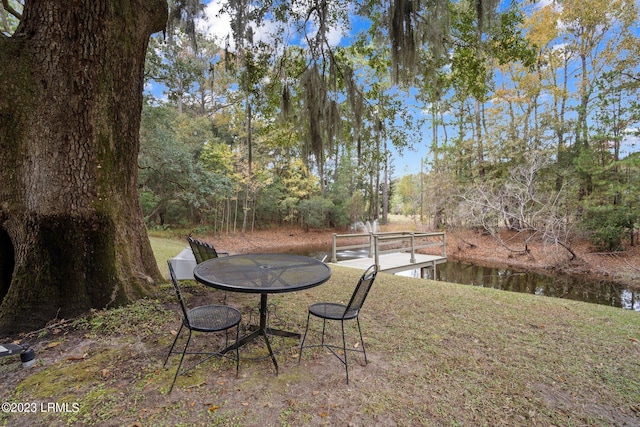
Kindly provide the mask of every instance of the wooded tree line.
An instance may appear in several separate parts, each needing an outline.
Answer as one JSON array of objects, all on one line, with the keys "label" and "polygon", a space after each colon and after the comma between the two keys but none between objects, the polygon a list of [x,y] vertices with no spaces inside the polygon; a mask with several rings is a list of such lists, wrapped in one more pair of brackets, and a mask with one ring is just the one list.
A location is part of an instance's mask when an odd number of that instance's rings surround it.
[{"label": "wooded tree line", "polygon": [[[384,145],[390,136],[400,139],[404,130],[385,134],[380,117],[374,117],[365,109],[366,95],[355,84],[351,63],[364,58],[355,47],[333,48],[331,53],[345,68],[322,74],[318,64],[309,64],[309,52],[299,46],[276,46],[258,42],[232,52],[220,47],[220,42],[197,34],[197,50],[187,34],[178,31],[171,41],[158,37],[152,39],[147,62],[147,75],[150,81],[162,85],[164,98],[150,92],[144,107],[141,129],[140,176],[141,193],[145,215],[151,225],[202,225],[218,232],[236,232],[267,225],[287,225],[307,227],[344,227],[363,219],[373,219],[382,216],[382,198],[389,190],[388,154]],[[390,115],[401,107],[396,99],[396,105],[389,104],[384,114]],[[378,84],[370,92],[381,99],[385,94],[374,94]],[[352,119],[358,121],[357,127],[353,127]]]},{"label": "wooded tree line", "polygon": [[[479,227],[498,236],[500,226],[522,231],[521,250],[529,239],[540,237],[566,247],[573,232],[586,232],[601,248],[620,249],[624,241],[632,244],[640,211],[639,157],[636,151],[640,113],[638,101],[638,12],[633,1],[563,1],[546,5],[522,3],[497,10],[491,5],[471,2],[439,3],[422,9],[419,2],[396,1],[390,4],[360,3],[358,12],[369,16],[368,25],[348,42],[335,47],[327,40],[329,28],[348,21],[349,2],[308,3],[303,15],[288,11],[287,24],[316,29],[303,44],[285,43],[281,26],[267,41],[254,39],[255,23],[235,17],[231,37],[237,45],[231,50],[227,41],[199,34],[195,44],[185,31],[176,31],[171,41],[153,38],[147,64],[147,77],[165,86],[166,99],[149,98],[143,113],[140,182],[145,213],[150,224],[202,224],[222,233],[272,224],[288,224],[309,227],[343,227],[365,219],[384,219],[389,211],[417,216],[432,227]],[[424,172],[415,176],[393,177],[390,147],[424,158]],[[250,5],[231,3],[230,10],[251,10]],[[388,33],[391,44],[375,36]]]}]

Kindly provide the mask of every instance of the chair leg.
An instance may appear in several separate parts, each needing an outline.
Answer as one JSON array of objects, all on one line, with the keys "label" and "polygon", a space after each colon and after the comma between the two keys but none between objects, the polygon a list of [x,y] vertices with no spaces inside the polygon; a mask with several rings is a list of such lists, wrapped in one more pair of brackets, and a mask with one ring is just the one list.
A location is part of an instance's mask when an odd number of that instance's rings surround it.
[{"label": "chair leg", "polygon": [[343,342],[343,346],[344,362],[346,373],[346,383],[349,384],[349,375],[348,366],[347,355],[346,342],[344,326],[344,320],[341,320],[342,338]]},{"label": "chair leg", "polygon": [[[343,346],[342,345],[343,355],[343,359],[336,351],[335,353],[334,348],[339,349],[338,345],[335,346],[331,344],[325,344],[326,323],[326,319],[323,318],[323,323],[321,340],[321,344],[317,346],[327,347],[332,353],[340,359],[345,366],[346,378],[346,383],[349,384],[348,353],[348,351],[355,351],[353,350],[348,350],[346,344],[346,337],[344,323],[344,319],[341,320],[341,327]],[[301,361],[302,353],[308,332],[311,314],[309,311],[307,318],[307,322],[300,346],[300,349],[298,359],[298,365]],[[365,346],[358,316],[356,316],[356,320],[360,339],[360,343],[362,347],[362,352],[364,355],[365,365],[369,363],[366,354]],[[315,347],[317,345],[312,345],[311,347]]]},{"label": "chair leg", "polygon": [[321,340],[321,345],[324,346],[325,344],[325,337],[326,323],[326,319],[323,318],[323,326]]},{"label": "chair leg", "polygon": [[304,347],[304,342],[305,342],[309,326],[310,316],[311,315],[309,311],[308,314],[306,326],[305,330],[300,346],[299,357],[298,364],[300,364],[302,352]]},{"label": "chair leg", "polygon": [[238,377],[239,369],[239,346],[237,345],[239,340],[239,334],[240,324],[239,324],[237,325],[236,326],[236,349],[235,347],[236,355],[236,377]]},{"label": "chair leg", "polygon": [[175,338],[163,365],[163,368],[167,366],[166,365],[172,353],[176,343],[179,337],[181,332],[184,325],[182,323],[181,326]]},{"label": "chair leg", "polygon": [[366,354],[365,346],[360,326],[359,319],[360,318],[356,317],[357,324],[361,342],[362,349],[363,355],[364,353],[365,365],[369,364],[368,363],[368,362]]},{"label": "chair leg", "polygon": [[171,393],[176,381],[178,374],[179,376],[180,369],[184,359],[191,337],[191,331],[189,328],[189,334],[184,348],[181,356],[179,364],[176,370],[176,373],[169,391],[169,395]]}]

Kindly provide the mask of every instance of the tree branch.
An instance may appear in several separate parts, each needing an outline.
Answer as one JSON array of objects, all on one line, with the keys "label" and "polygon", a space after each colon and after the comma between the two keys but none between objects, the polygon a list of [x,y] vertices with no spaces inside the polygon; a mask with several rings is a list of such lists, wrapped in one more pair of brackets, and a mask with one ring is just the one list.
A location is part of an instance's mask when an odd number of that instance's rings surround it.
[{"label": "tree branch", "polygon": [[626,72],[622,72],[621,74],[637,82],[640,82],[640,77],[632,75],[631,73]]},{"label": "tree branch", "polygon": [[144,170],[146,169],[151,170],[155,172],[165,180],[170,183],[174,184],[180,188],[182,190],[186,190],[187,187],[179,182],[175,180],[169,178],[164,174],[162,173],[160,169],[149,166],[145,166],[141,165],[138,161],[138,169]]},{"label": "tree branch", "polygon": [[577,259],[577,255],[576,254],[569,246],[565,244],[557,238],[555,238],[554,241],[554,243],[559,245],[561,246],[568,251],[571,255],[571,256],[570,260],[574,260]]},{"label": "tree branch", "polygon": [[22,14],[18,12],[9,5],[8,0],[2,0],[2,5],[4,9],[5,10],[19,20],[23,19],[22,18]]}]

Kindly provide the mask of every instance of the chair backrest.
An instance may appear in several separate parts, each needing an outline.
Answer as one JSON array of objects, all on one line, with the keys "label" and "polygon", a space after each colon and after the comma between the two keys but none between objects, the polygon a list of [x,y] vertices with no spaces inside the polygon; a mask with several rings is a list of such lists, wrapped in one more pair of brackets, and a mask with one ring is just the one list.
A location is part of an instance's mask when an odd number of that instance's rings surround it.
[{"label": "chair backrest", "polygon": [[186,326],[190,327],[189,321],[188,310],[186,303],[181,293],[177,278],[172,265],[171,260],[167,260],[168,264],[170,276],[176,293],[183,313],[183,317],[185,322],[186,322]]},{"label": "chair backrest", "polygon": [[218,256],[218,254],[216,250],[210,243],[204,242],[203,243],[203,247],[206,254],[203,258],[204,258],[204,260],[215,258],[219,257]]},{"label": "chair backrest", "polygon": [[356,316],[363,305],[377,274],[377,266],[374,264],[367,269],[360,278],[352,296],[345,311],[345,316]]},{"label": "chair backrest", "polygon": [[190,236],[188,236],[187,239],[194,255],[197,264],[199,264],[203,262],[202,254],[201,254],[199,241],[198,241]]},{"label": "chair backrest", "polygon": [[219,257],[214,247],[208,243],[203,242],[188,235],[187,239],[194,255],[197,265],[209,259],[215,258]]}]

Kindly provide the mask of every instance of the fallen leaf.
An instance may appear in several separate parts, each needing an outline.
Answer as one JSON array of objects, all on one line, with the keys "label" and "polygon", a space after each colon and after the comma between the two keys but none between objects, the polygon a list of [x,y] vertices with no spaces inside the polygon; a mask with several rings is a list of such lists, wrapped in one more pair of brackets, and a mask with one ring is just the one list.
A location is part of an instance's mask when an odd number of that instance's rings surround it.
[{"label": "fallen leaf", "polygon": [[69,356],[67,359],[67,361],[71,361],[84,360],[86,357],[86,353],[85,355],[79,356]]},{"label": "fallen leaf", "polygon": [[219,409],[219,406],[218,405],[213,405],[208,408],[208,409],[210,412],[217,411],[215,410]]},{"label": "fallen leaf", "polygon": [[248,407],[249,406],[249,402],[242,402],[242,404],[241,402],[242,406]]},{"label": "fallen leaf", "polygon": [[48,349],[56,347],[62,343],[60,342],[53,342],[49,343],[46,347]]},{"label": "fallen leaf", "polygon": [[317,396],[320,392],[318,390],[314,390],[313,392],[312,390],[312,395],[315,396]]}]

